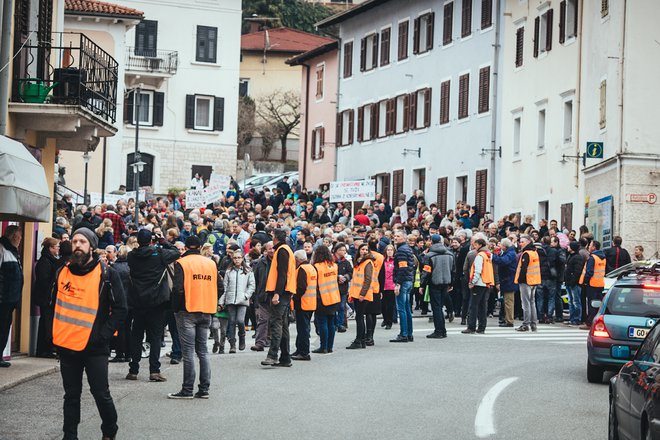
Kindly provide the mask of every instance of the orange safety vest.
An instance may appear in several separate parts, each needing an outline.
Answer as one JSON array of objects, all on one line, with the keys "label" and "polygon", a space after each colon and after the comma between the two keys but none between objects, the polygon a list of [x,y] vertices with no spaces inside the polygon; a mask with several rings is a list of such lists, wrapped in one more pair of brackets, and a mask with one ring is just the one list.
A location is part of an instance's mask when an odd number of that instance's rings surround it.
[{"label": "orange safety vest", "polygon": [[[594,287],[600,288],[604,288],[605,284],[604,281],[606,266],[606,260],[597,256],[592,254],[591,256],[594,260],[594,272],[593,276],[589,279],[589,286]],[[585,263],[579,282],[580,285],[583,284],[586,271],[587,264]]]},{"label": "orange safety vest", "polygon": [[373,261],[374,267],[372,281],[373,292],[377,294],[381,292],[379,280],[379,275],[381,270],[384,263],[384,256],[377,252],[370,252],[375,259],[374,263]]},{"label": "orange safety vest", "polygon": [[218,299],[217,282],[217,268],[213,260],[198,254],[191,254],[182,258],[177,261],[183,269],[184,277],[184,292],[186,311],[190,313],[200,312],[202,313],[213,314],[217,312]]},{"label": "orange safety vest", "polygon": [[53,341],[54,345],[75,351],[83,351],[88,343],[99,306],[100,288],[102,277],[102,267],[100,262],[92,271],[83,276],[78,276],[71,273],[68,266],[63,267],[57,279],[57,292],[53,323]]},{"label": "orange safety vest", "polygon": [[[482,281],[489,287],[494,285],[494,274],[492,262],[491,258],[488,253],[482,251],[477,254],[477,256],[481,256],[483,261],[481,277]],[[474,276],[474,263],[473,263],[470,270],[470,281],[472,281]]]},{"label": "orange safety vest", "polygon": [[[349,296],[355,299],[359,299],[361,290],[363,286],[365,275],[365,269],[368,264],[371,264],[373,268],[373,262],[371,259],[367,259],[354,267],[353,276],[349,290]],[[373,301],[373,282],[371,285],[365,296],[365,300],[369,301]],[[376,271],[372,270],[372,274]]]},{"label": "orange safety vest", "polygon": [[303,270],[306,275],[306,289],[301,298],[300,299],[301,309],[304,311],[315,311],[317,307],[317,272],[311,264],[304,263],[298,267],[298,271]]},{"label": "orange safety vest", "polygon": [[318,291],[323,305],[327,307],[339,303],[341,300],[340,293],[337,280],[338,276],[338,266],[334,263],[323,262],[314,264],[316,270],[318,275],[317,279],[318,285]]},{"label": "orange safety vest", "polygon": [[522,253],[526,253],[527,253],[529,257],[529,261],[526,274],[526,279],[519,282],[519,276],[522,263],[522,254],[521,255],[519,259],[516,273],[514,282],[517,284],[523,283],[531,286],[540,285],[541,283],[541,279],[540,264],[538,254],[535,250],[527,250]]},{"label": "orange safety vest", "polygon": [[278,263],[278,252],[287,252],[289,255],[287,273],[286,277],[287,277],[284,291],[295,295],[297,282],[296,279],[296,265],[294,256],[292,251],[288,245],[282,245],[277,248],[273,257],[268,275],[266,286],[266,292],[275,292],[277,283]]}]

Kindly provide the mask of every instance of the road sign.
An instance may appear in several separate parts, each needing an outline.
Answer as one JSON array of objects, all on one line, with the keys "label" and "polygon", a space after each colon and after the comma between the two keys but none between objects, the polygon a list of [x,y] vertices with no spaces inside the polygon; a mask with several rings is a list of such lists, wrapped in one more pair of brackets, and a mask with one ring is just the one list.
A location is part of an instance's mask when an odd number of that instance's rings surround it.
[{"label": "road sign", "polygon": [[603,154],[604,144],[600,142],[587,142],[586,153],[586,158],[594,158],[603,159]]}]

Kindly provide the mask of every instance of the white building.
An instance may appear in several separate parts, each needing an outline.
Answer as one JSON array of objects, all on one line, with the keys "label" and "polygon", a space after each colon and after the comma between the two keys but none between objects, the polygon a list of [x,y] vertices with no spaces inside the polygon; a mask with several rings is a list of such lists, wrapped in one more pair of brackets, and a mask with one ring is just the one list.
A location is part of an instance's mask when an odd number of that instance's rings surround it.
[{"label": "white building", "polygon": [[532,215],[536,225],[539,219],[556,219],[563,228],[576,229],[582,222],[579,183],[580,167],[575,157],[580,150],[576,135],[576,90],[578,82],[579,30],[578,0],[558,1],[523,0],[507,1],[504,22],[502,85],[502,155],[499,165],[501,179],[497,184],[500,201],[497,213],[501,216],[516,212],[523,216]]},{"label": "white building", "polygon": [[456,201],[461,200],[477,205],[481,211],[492,211],[494,205],[492,155],[489,151],[499,145],[497,137],[497,95],[495,87],[499,63],[497,54],[500,2],[487,0],[440,1],[436,0],[404,1],[371,0],[321,22],[320,26],[339,25],[340,47],[340,74],[338,98],[337,180],[348,180],[376,177],[378,191],[395,203],[403,192],[408,197],[413,189],[423,189],[428,203],[437,202],[441,211],[453,208]]}]

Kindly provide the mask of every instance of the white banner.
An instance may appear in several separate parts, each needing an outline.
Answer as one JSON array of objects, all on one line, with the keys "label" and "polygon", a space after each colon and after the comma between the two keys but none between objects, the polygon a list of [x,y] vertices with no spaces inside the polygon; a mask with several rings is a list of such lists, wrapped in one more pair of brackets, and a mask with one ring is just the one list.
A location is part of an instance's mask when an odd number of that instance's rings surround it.
[{"label": "white banner", "polygon": [[372,201],[375,197],[375,180],[362,180],[360,181],[346,181],[330,182],[330,202],[342,202],[365,201]]},{"label": "white banner", "polygon": [[231,180],[230,176],[220,175],[221,174],[212,173],[210,177],[209,183],[209,187],[215,186],[220,188],[220,190],[225,192],[229,190]]},{"label": "white banner", "polygon": [[206,205],[210,204],[223,198],[223,193],[224,191],[221,186],[212,183],[203,190],[204,194],[204,200]]},{"label": "white banner", "polygon": [[202,208],[206,207],[205,198],[205,190],[195,190],[191,189],[186,191],[186,209]]},{"label": "white banner", "polygon": [[[136,191],[131,191],[124,194],[105,194],[103,203],[102,200],[102,194],[94,192],[89,193],[90,201],[90,206],[94,206],[102,204],[102,203],[116,205],[117,201],[122,200],[128,201],[131,198],[135,199],[136,195]],[[146,194],[146,190],[140,190],[140,194],[139,201],[145,201]]]}]

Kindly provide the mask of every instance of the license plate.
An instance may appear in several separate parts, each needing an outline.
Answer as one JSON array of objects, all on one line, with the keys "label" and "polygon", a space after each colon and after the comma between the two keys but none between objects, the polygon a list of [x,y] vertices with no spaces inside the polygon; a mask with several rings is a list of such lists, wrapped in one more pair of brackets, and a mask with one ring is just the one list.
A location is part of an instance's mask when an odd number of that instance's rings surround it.
[{"label": "license plate", "polygon": [[632,338],[640,339],[644,339],[648,333],[651,329],[647,328],[646,328],[629,327],[629,337]]}]

